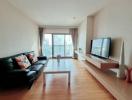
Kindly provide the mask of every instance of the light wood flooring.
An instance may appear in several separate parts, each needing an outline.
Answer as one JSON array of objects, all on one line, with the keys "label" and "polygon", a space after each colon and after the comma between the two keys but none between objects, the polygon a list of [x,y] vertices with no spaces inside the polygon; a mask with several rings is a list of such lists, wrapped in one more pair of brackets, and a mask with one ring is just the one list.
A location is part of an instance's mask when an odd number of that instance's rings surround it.
[{"label": "light wood flooring", "polygon": [[[21,89],[13,89],[2,91],[0,91],[0,100],[115,100],[111,94],[99,83],[95,79],[83,66],[78,60],[68,59],[61,59],[59,68],[60,67],[69,67],[71,71],[71,85],[69,89],[67,82],[68,80],[67,75],[63,74],[49,75],[46,76],[46,85],[44,88],[43,83],[43,73],[39,78],[39,79],[34,82],[33,86],[29,90],[25,88]],[[49,60],[47,67],[54,66],[58,66],[56,59],[52,60]]]}]

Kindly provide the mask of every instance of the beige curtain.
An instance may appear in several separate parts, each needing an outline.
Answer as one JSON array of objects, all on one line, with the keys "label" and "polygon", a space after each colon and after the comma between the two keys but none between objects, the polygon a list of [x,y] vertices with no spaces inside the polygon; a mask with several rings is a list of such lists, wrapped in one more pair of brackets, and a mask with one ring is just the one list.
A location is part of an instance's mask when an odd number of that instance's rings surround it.
[{"label": "beige curtain", "polygon": [[77,53],[76,55],[75,50],[77,50],[78,37],[78,29],[76,28],[72,28],[71,27],[70,32],[72,38],[73,46],[73,58],[77,58]]},{"label": "beige curtain", "polygon": [[40,42],[39,55],[42,56],[43,56],[43,49],[42,51],[43,45],[44,33],[44,28],[43,27],[39,27],[38,31],[39,29],[39,36]]}]

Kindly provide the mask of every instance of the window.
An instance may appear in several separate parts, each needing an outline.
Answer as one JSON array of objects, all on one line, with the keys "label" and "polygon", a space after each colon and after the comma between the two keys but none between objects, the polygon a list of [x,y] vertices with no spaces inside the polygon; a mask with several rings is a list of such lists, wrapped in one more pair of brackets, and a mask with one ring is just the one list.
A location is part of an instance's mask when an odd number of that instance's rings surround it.
[{"label": "window", "polygon": [[61,55],[61,57],[72,57],[73,53],[73,48],[71,36],[70,34],[57,34],[53,33],[55,34],[45,34],[44,43],[43,53],[45,56],[52,57],[56,57],[57,55]]}]

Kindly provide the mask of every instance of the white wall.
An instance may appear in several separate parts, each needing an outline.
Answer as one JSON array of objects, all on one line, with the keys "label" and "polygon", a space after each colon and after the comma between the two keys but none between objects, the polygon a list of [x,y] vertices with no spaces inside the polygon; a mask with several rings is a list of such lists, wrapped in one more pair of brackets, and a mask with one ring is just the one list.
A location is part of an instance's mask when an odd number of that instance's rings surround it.
[{"label": "white wall", "polygon": [[78,48],[81,48],[83,53],[86,54],[90,52],[91,41],[93,37],[93,17],[92,16],[88,16],[88,18],[87,16],[81,24],[79,28],[79,33],[78,31],[79,35],[78,38],[79,36],[78,41]]},{"label": "white wall", "polygon": [[93,16],[88,16],[87,19],[87,29],[86,42],[86,53],[89,54],[90,53],[91,45],[91,41],[93,38]]},{"label": "white wall", "polygon": [[86,52],[86,41],[87,27],[87,19],[86,17],[82,23],[81,23],[79,28],[78,29],[78,48],[81,48],[83,53],[85,54]]},{"label": "white wall", "polygon": [[111,37],[113,40],[113,44],[112,57],[116,59],[119,59],[120,54],[121,40],[124,40],[125,46],[125,61],[126,65],[131,66],[132,66],[132,0],[114,0],[111,4],[103,9],[95,16],[94,23],[94,37]]},{"label": "white wall", "polygon": [[0,58],[3,57],[12,55],[18,53],[28,51],[34,50],[37,54],[38,52],[38,28],[36,24],[35,24],[29,19],[21,13],[16,8],[11,5],[5,0],[0,0]]}]

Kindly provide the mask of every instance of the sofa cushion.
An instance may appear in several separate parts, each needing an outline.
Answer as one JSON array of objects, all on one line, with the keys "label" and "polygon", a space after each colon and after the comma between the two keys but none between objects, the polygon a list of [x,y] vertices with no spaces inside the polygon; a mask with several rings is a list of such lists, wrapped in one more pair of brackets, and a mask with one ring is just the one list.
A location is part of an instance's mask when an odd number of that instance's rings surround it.
[{"label": "sofa cushion", "polygon": [[38,73],[43,69],[43,65],[41,64],[37,64],[39,65],[32,65],[32,66],[31,70],[34,71],[36,71]]},{"label": "sofa cushion", "polygon": [[20,69],[19,65],[18,64],[15,59],[15,57],[17,57],[23,55],[22,53],[18,54],[14,55],[9,57],[12,58],[14,67],[14,69]]},{"label": "sofa cushion", "polygon": [[29,71],[31,72],[27,73],[27,78],[30,79],[35,79],[36,77],[36,71]]},{"label": "sofa cushion", "polygon": [[8,58],[0,59],[0,70],[3,71],[7,71],[15,69],[14,68],[13,61],[10,57]]},{"label": "sofa cushion", "polygon": [[47,60],[49,59],[45,56],[40,56],[39,55],[38,60]]},{"label": "sofa cushion", "polygon": [[34,63],[36,64],[34,65],[39,64],[45,65],[47,62],[47,60],[40,60]]},{"label": "sofa cushion", "polygon": [[24,69],[30,66],[31,65],[29,61],[25,55],[21,55],[16,57],[15,58],[15,59],[21,69]]},{"label": "sofa cushion", "polygon": [[31,64],[33,64],[38,61],[37,55],[36,57],[34,53],[30,53],[26,55],[29,60]]}]

